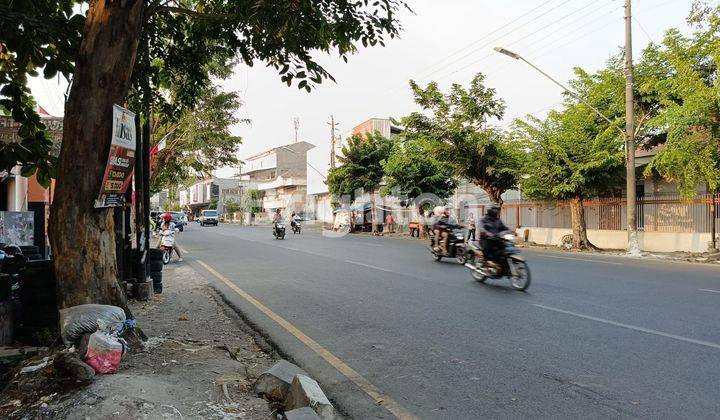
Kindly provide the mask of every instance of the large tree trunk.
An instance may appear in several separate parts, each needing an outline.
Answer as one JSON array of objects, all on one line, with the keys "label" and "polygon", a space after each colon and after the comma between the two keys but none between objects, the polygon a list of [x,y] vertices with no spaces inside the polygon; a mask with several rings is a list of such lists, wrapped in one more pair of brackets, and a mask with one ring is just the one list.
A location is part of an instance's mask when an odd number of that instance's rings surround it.
[{"label": "large tree trunk", "polygon": [[65,114],[63,140],[60,155],[55,198],[52,207],[50,225],[50,238],[54,257],[60,308],[87,303],[103,303],[126,307],[124,295],[118,285],[112,211],[108,209],[94,209],[94,201],[99,191],[111,141],[113,103],[123,105],[129,88],[142,26],[144,9],[142,0],[93,0],[88,13]]},{"label": "large tree trunk", "polygon": [[590,243],[587,237],[585,214],[582,197],[573,197],[570,201],[571,219],[573,234],[573,242],[572,240],[573,249],[595,249],[596,247]]},{"label": "large tree trunk", "polygon": [[492,187],[488,186],[484,186],[483,189],[488,195],[491,201],[498,204],[502,206],[503,202],[501,195],[502,195],[503,191],[500,191]]}]

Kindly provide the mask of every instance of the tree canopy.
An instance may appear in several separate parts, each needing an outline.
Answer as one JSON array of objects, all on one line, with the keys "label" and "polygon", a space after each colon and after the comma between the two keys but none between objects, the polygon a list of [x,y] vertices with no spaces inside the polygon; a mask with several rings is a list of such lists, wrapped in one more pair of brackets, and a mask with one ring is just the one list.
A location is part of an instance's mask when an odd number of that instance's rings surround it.
[{"label": "tree canopy", "polygon": [[[345,61],[356,51],[358,42],[364,46],[385,45],[387,38],[395,38],[401,29],[396,16],[399,9],[407,6],[403,0],[387,0],[350,2],[333,0],[263,0],[250,2],[202,0],[172,4],[157,0],[144,3],[142,11],[145,22],[140,35],[137,58],[128,57],[130,69],[135,67],[129,104],[151,106],[167,115],[180,115],[179,109],[192,108],[214,75],[221,74],[236,57],[248,66],[261,62],[277,70],[283,82],[307,90],[333,76],[318,62],[316,51],[336,54]],[[21,165],[27,175],[37,171],[39,180],[45,184],[55,175],[57,159],[50,155],[51,141],[35,109],[35,105],[26,78],[42,73],[48,79],[59,72],[71,80],[84,31],[85,16],[77,13],[77,5],[88,4],[79,0],[33,0],[20,2],[4,2],[0,7],[0,112],[10,113],[20,124],[21,143],[0,144],[0,171]],[[103,6],[91,2],[90,8]]]},{"label": "tree canopy", "polygon": [[687,198],[694,197],[698,186],[707,185],[711,191],[717,191],[720,186],[720,87],[718,83],[720,56],[720,7],[699,9],[694,22],[697,31],[689,37],[674,29],[668,31],[658,52],[659,59],[667,69],[663,77],[654,80],[653,85],[660,93],[663,110],[649,122],[654,128],[667,132],[667,142],[651,161],[646,170],[647,175],[657,173],[666,179],[677,183],[680,193]]},{"label": "tree canopy", "polygon": [[194,108],[185,111],[176,122],[159,114],[155,138],[156,142],[166,136],[166,147],[155,156],[152,181],[153,190],[157,191],[199,176],[209,175],[213,170],[225,166],[235,165],[239,162],[237,154],[241,141],[240,137],[232,135],[230,130],[233,125],[244,121],[235,116],[241,104],[238,95],[234,93],[219,92],[215,87],[205,90],[201,98]]},{"label": "tree canopy", "polygon": [[437,83],[431,81],[424,90],[411,80],[410,84],[417,104],[422,107],[423,112],[416,112],[402,119],[409,136],[420,136],[430,140],[431,152],[440,160],[449,164],[457,178],[465,178],[484,189],[493,202],[501,202],[502,193],[516,185],[520,161],[515,146],[507,142],[501,131],[488,125],[490,120],[502,118],[505,108],[504,100],[496,98],[495,90],[484,85],[485,79],[483,74],[479,73],[473,79],[467,89],[458,84],[453,84],[449,93],[444,93],[439,90]]},{"label": "tree canopy", "polygon": [[450,165],[435,158],[432,154],[428,142],[418,137],[406,137],[402,135],[393,145],[392,151],[383,166],[386,184],[384,193],[393,192],[400,196],[406,197],[410,202],[421,195],[430,194],[442,200],[452,195],[456,187],[457,183],[453,176],[452,169]]},{"label": "tree canopy", "polygon": [[384,170],[383,166],[390,155],[393,145],[392,141],[382,136],[379,132],[363,135],[354,135],[349,138],[347,144],[343,146],[341,155],[337,157],[341,165],[335,168],[331,169],[327,178],[327,183],[330,193],[338,197],[349,196],[351,200],[356,198],[356,191],[361,190],[367,192],[373,192],[380,184],[384,175]]}]

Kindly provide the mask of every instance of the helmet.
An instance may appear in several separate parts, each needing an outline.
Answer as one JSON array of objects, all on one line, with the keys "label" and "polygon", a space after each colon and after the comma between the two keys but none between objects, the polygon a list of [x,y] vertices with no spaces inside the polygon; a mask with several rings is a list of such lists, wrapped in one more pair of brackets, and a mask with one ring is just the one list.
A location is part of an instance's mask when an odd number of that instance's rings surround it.
[{"label": "helmet", "polygon": [[499,217],[501,208],[499,204],[497,203],[493,203],[487,211],[487,215],[491,217],[495,218]]},{"label": "helmet", "polygon": [[433,210],[433,214],[436,216],[440,216],[444,213],[445,209],[445,207],[443,206],[436,206]]},{"label": "helmet", "polygon": [[172,216],[169,212],[165,212],[162,217],[165,222],[170,222],[172,220]]}]

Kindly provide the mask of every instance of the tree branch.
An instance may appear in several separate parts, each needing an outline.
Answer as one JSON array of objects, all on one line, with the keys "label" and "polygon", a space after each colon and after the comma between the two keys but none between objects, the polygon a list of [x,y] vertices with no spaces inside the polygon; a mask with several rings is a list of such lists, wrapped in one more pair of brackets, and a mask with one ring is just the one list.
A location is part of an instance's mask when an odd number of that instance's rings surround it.
[{"label": "tree branch", "polygon": [[182,14],[198,18],[211,19],[224,19],[236,17],[235,15],[225,14],[204,13],[195,11],[190,9],[180,7],[166,6],[158,6],[151,12],[167,11],[173,13]]}]

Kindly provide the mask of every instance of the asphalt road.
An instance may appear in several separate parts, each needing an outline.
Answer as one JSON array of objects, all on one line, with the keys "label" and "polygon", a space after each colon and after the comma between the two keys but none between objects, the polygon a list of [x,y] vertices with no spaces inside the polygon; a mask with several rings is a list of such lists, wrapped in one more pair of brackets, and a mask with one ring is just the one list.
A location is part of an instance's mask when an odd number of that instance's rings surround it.
[{"label": "asphalt road", "polygon": [[[464,267],[452,262],[433,262],[424,242],[353,235],[338,239],[328,239],[317,233],[290,234],[284,241],[274,240],[269,228],[244,228],[226,225],[202,228],[194,225],[178,237],[180,245],[189,252],[185,261],[216,283],[232,302],[288,356],[317,378],[331,398],[353,418],[393,417],[352,380],[291,332],[252,302],[252,298],[320,346],[362,377],[360,381],[419,418],[717,418],[720,414],[720,266],[529,250],[525,251],[534,281],[527,293],[512,291],[505,280],[484,284],[475,282]],[[249,300],[218,279],[218,274],[253,297]]]}]

